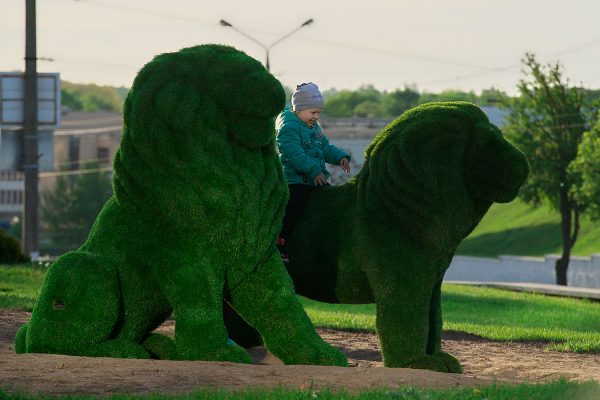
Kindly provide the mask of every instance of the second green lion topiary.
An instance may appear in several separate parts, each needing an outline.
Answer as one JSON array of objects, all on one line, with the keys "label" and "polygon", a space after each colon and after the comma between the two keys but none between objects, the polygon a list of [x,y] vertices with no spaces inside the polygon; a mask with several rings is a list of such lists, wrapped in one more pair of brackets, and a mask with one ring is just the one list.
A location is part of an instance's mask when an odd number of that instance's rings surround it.
[{"label": "second green lion topiary", "polygon": [[[441,349],[442,316],[441,311],[441,286],[443,278],[458,245],[478,224],[493,202],[508,202],[515,198],[528,173],[528,163],[522,152],[506,141],[498,128],[489,123],[487,116],[474,104],[463,102],[425,104],[408,111],[384,128],[366,149],[364,166],[360,173],[344,185],[319,189],[313,193],[303,217],[288,241],[289,261],[288,270],[294,281],[297,293],[316,300],[334,303],[376,303],[376,324],[385,366],[419,368],[448,372],[461,372],[459,360]],[[252,336],[241,331],[232,335],[235,339]]]},{"label": "second green lion topiary", "polygon": [[528,163],[522,152],[506,141],[498,128],[489,123],[487,116],[474,104],[463,102],[426,104],[408,111],[384,128],[366,149],[364,167],[356,178],[342,186],[316,192],[312,197],[303,219],[289,241],[290,263],[288,269],[296,285],[297,292],[311,298],[329,302],[354,303],[376,303],[376,323],[385,366],[421,368],[447,372],[461,372],[457,359],[441,350],[442,319],[440,290],[443,278],[458,245],[478,224],[493,202],[508,202],[515,198],[528,173]]},{"label": "second green lion topiary", "polygon": [[[280,83],[257,61],[228,46],[205,45],[157,56],[140,71],[125,103],[123,137],[114,162],[113,195],[100,213],[86,242],[77,250],[64,255],[52,265],[30,321],[20,329],[15,340],[15,351],[68,354],[75,355],[250,362],[250,356],[243,348],[229,343],[222,316],[222,298],[229,298],[234,309],[260,332],[271,352],[288,364],[348,365],[345,356],[319,337],[295,296],[292,283],[281,262],[275,243],[288,193],[274,143],[274,118],[284,105],[285,95]],[[173,312],[176,320],[174,340],[151,332]]]}]

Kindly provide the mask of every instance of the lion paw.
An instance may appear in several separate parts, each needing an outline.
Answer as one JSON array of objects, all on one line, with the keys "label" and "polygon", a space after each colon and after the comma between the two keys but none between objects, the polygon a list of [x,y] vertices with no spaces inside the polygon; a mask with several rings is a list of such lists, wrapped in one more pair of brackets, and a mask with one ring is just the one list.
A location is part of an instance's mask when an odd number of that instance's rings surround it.
[{"label": "lion paw", "polygon": [[14,340],[14,345],[15,353],[20,354],[26,353],[26,335],[28,324],[23,324],[25,325],[21,326],[17,332],[16,336]]},{"label": "lion paw", "polygon": [[252,359],[248,352],[238,345],[232,344],[227,344],[214,348],[206,349],[193,348],[195,349],[183,348],[179,345],[178,348],[178,358],[181,360],[191,360],[214,361],[220,361],[251,364],[252,363]]},{"label": "lion paw", "polygon": [[180,359],[175,343],[171,338],[164,335],[154,333],[149,336],[142,344],[142,345],[151,356],[153,358],[164,360],[176,360]]},{"label": "lion paw", "polygon": [[[425,355],[414,359],[401,365],[397,365],[400,367],[431,370],[441,372],[462,373],[462,369],[457,359],[448,353],[442,352],[437,352],[432,355]],[[386,362],[386,366],[392,366],[394,365],[389,365]]]},{"label": "lion paw", "polygon": [[450,354],[445,352],[440,351],[435,353],[434,352],[434,356],[443,361],[448,369],[448,372],[455,373],[462,373],[463,371],[462,367],[459,362],[457,358]]},{"label": "lion paw", "polygon": [[287,365],[291,365],[295,364],[300,365],[318,365],[339,366],[348,367],[348,362],[346,356],[341,351],[326,343],[309,348],[298,349],[296,346],[291,353],[288,348],[284,351],[278,351],[277,354],[273,353]]},{"label": "lion paw", "polygon": [[326,365],[348,367],[348,362],[347,357],[339,350],[332,346],[327,345],[330,347],[328,348],[323,348],[320,352],[318,365]]}]

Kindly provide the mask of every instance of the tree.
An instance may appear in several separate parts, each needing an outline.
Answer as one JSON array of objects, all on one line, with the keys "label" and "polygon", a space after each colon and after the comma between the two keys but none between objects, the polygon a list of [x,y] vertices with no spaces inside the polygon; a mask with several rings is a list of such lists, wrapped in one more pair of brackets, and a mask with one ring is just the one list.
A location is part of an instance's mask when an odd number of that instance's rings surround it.
[{"label": "tree", "polygon": [[473,92],[465,92],[457,90],[445,90],[437,94],[431,93],[422,93],[420,98],[421,103],[432,102],[462,101],[466,101],[474,103],[477,103],[477,95]]},{"label": "tree", "polygon": [[398,117],[405,111],[419,104],[420,96],[419,92],[416,89],[406,86],[402,90],[398,89],[383,95],[382,102],[386,112],[386,116]]},{"label": "tree", "polygon": [[74,111],[82,111],[91,112],[100,110],[122,112],[123,102],[128,90],[127,88],[118,88],[107,86],[100,86],[92,84],[77,84],[64,81],[61,84],[62,104]]},{"label": "tree", "polygon": [[87,163],[85,169],[89,171],[97,171],[74,175],[59,175],[52,191],[43,193],[43,200],[41,207],[44,227],[51,237],[51,246],[48,250],[57,253],[62,253],[79,247],[85,240],[98,214],[106,201],[110,196],[112,192],[110,173],[106,172],[98,172],[98,163]]},{"label": "tree", "polygon": [[28,261],[28,257],[23,254],[21,248],[19,240],[0,229],[0,263],[18,263]]},{"label": "tree", "polygon": [[385,115],[385,110],[380,102],[371,101],[365,101],[357,105],[354,109],[353,115],[359,117],[379,117]]},{"label": "tree", "polygon": [[[356,107],[365,102],[381,104],[382,94],[371,85],[365,85],[354,91],[348,90],[343,90],[334,93],[326,97],[325,102],[325,113],[331,117],[351,117],[355,115]],[[364,107],[373,109],[372,104]],[[357,111],[361,111],[360,107]]]},{"label": "tree", "polygon": [[595,125],[590,131],[585,132],[582,140],[579,146],[577,157],[570,166],[571,173],[581,178],[581,183],[574,188],[574,196],[578,202],[589,205],[586,212],[593,220],[600,220],[600,178],[600,139],[600,114],[599,114]]},{"label": "tree", "polygon": [[560,212],[561,220],[562,253],[555,266],[557,285],[567,285],[567,272],[572,248],[577,239],[579,228],[579,220],[584,204],[574,196],[574,189],[580,178],[569,166],[575,157],[586,127],[580,89],[569,85],[568,80],[563,79],[561,67],[559,63],[544,66],[537,62],[534,55],[528,53],[523,60],[526,69],[527,77],[518,83],[519,96],[511,101],[512,111],[508,117],[507,136],[520,148],[524,151],[530,161],[530,175],[520,194],[524,201],[534,205],[544,203]]},{"label": "tree", "polygon": [[479,106],[504,106],[510,102],[510,97],[504,92],[498,89],[492,87],[488,89],[483,89],[476,102]]}]

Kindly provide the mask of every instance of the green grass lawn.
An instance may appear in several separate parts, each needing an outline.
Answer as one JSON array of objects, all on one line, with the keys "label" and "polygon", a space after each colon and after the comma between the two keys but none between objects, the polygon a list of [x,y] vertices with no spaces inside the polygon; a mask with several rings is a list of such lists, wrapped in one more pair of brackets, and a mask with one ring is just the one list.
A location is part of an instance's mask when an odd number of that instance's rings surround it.
[{"label": "green grass lawn", "polygon": [[[442,304],[445,330],[461,331],[481,336],[489,339],[507,341],[547,341],[551,349],[578,352],[600,352],[600,304],[585,300],[554,297],[486,288],[452,285],[444,285],[442,291],[443,299]],[[0,266],[0,307],[31,310],[42,285],[45,274],[45,268],[32,268],[31,264],[15,266]],[[335,328],[375,331],[375,306],[371,304],[360,305],[326,304],[299,297],[314,325]]]},{"label": "green grass lawn", "polygon": [[31,311],[34,305],[38,294],[41,289],[45,275],[46,267],[44,264],[26,263],[28,264],[10,265],[0,265],[0,308],[13,308]]},{"label": "green grass lawn", "polygon": [[[562,381],[540,384],[504,385],[491,385],[487,387],[437,390],[433,389],[422,389],[407,387],[396,389],[376,389],[353,394],[345,391],[334,392],[327,390],[299,390],[277,389],[262,390],[252,389],[235,392],[229,392],[222,390],[204,390],[196,391],[190,394],[174,395],[162,395],[158,394],[143,396],[121,395],[112,395],[111,400],[142,399],[160,399],[181,400],[185,399],[202,400],[206,399],[225,400],[253,400],[257,399],[272,400],[284,399],[289,400],[341,400],[350,399],[363,400],[367,399],[380,400],[392,399],[405,400],[482,400],[486,399],[503,400],[588,400],[600,398],[600,385],[593,381],[581,383]],[[22,400],[35,399],[57,399],[56,395],[19,395],[4,393],[0,388],[0,399]],[[96,399],[96,396],[67,396],[71,400]]]},{"label": "green grass lawn", "polygon": [[[532,207],[519,200],[506,204],[494,204],[478,226],[461,244],[456,254],[477,256],[492,257],[503,254],[511,255],[540,256],[547,254],[560,254],[562,247],[560,231],[560,215],[546,207]],[[589,255],[595,253],[600,253],[600,222],[593,222],[583,217],[578,239],[573,249],[573,255]]]},{"label": "green grass lawn", "polygon": [[[547,341],[551,349],[564,351],[585,352],[600,352],[600,304],[585,300],[554,297],[494,289],[444,284],[442,291],[442,311],[444,319],[444,330],[461,331],[481,336],[488,339],[506,341]],[[302,304],[315,325],[340,329],[375,330],[375,308],[373,304],[355,305],[325,304],[301,297]]]},{"label": "green grass lawn", "polygon": [[[600,304],[587,301],[505,291],[501,290],[453,285],[443,285],[443,310],[446,329],[472,333],[491,339],[511,341],[542,340],[551,343],[553,348],[568,351],[600,351]],[[492,386],[475,389],[432,390],[409,388],[394,390],[372,390],[354,394],[339,392],[300,390],[249,390],[233,394],[227,392],[206,390],[187,395],[167,397],[175,399],[382,399],[430,400],[445,399],[549,399],[560,400],[600,398],[600,385],[595,382],[579,383],[560,381],[536,385],[530,384],[514,386]],[[0,308],[13,308],[31,310],[43,283],[46,268],[27,264],[15,266],[0,265]],[[360,305],[336,305],[317,302],[300,297],[301,301],[315,325],[343,329],[375,330],[375,308],[374,304]],[[29,399],[52,398],[48,396],[13,395],[2,392],[0,387],[0,399]],[[167,396],[153,395],[138,398],[162,399]],[[90,396],[76,396],[71,399],[90,399]],[[115,396],[114,399],[136,398],[131,396]]]}]

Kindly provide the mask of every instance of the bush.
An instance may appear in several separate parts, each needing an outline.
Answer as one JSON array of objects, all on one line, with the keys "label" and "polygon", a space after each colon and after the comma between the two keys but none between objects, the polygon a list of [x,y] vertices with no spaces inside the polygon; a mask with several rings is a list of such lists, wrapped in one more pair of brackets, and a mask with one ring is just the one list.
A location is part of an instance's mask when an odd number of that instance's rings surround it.
[{"label": "bush", "polygon": [[0,263],[18,263],[28,261],[28,257],[27,257],[22,253],[20,244],[18,240],[2,230],[0,230]]}]

